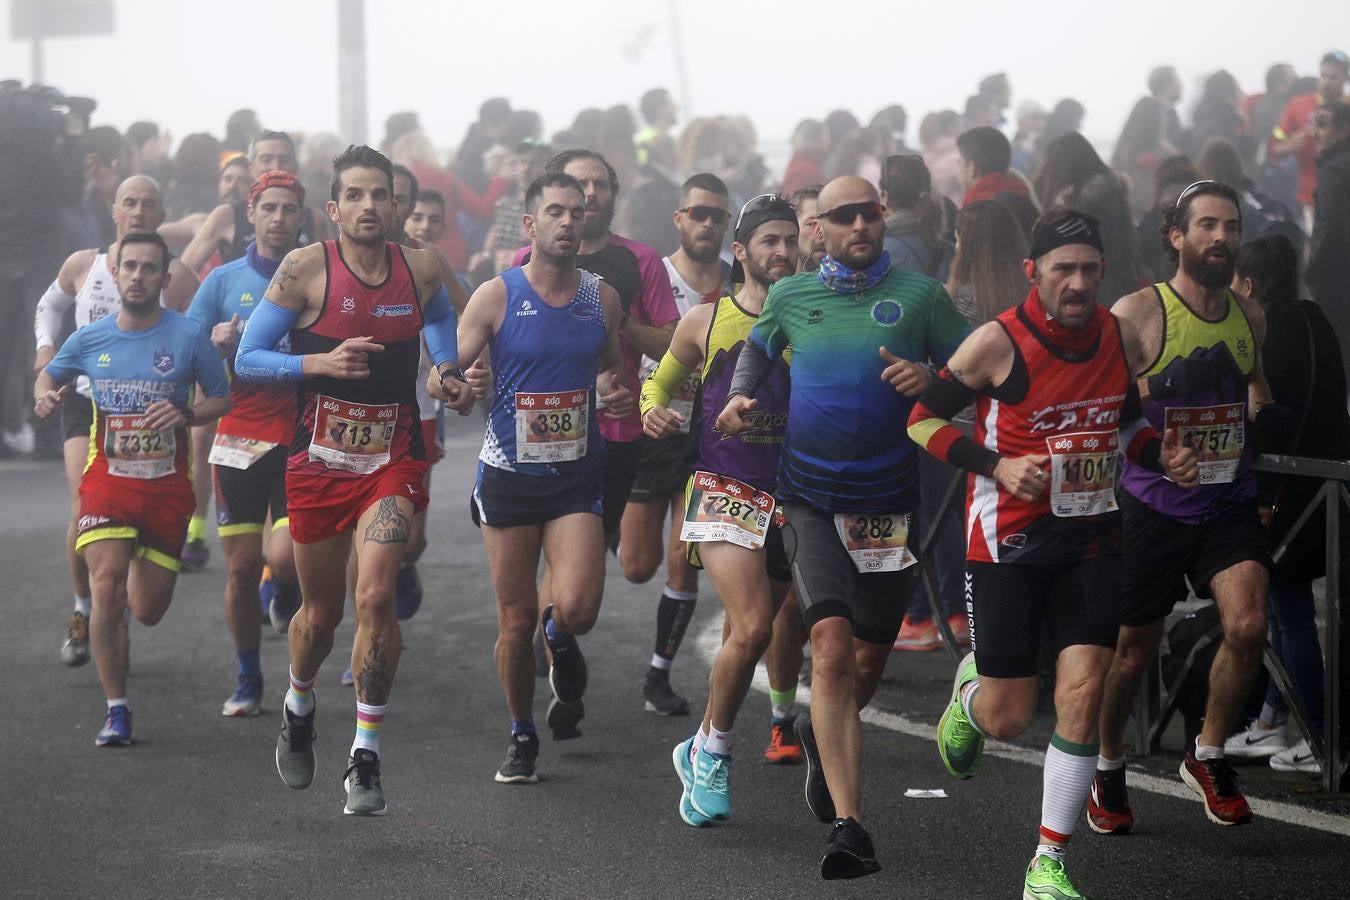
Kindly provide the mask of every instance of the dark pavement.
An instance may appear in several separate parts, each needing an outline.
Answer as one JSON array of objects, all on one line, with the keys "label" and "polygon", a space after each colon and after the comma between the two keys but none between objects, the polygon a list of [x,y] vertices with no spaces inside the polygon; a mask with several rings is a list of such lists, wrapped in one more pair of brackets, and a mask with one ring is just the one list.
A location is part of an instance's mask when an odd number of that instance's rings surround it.
[{"label": "dark pavement", "polygon": [[[895,655],[864,732],[864,809],[884,871],[858,882],[822,882],[817,867],[826,831],[804,808],[801,770],[760,764],[768,723],[768,697],[752,692],[738,727],[734,821],[724,828],[695,830],[680,823],[670,749],[694,729],[695,719],[661,719],[643,711],[640,690],[650,651],[658,585],[629,586],[611,563],[601,623],[582,643],[592,670],[582,740],[556,744],[544,733],[537,786],[498,786],[491,778],[507,747],[508,721],[491,663],[496,618],[479,535],[467,520],[466,499],[477,449],[477,427],[461,422],[435,475],[429,549],[420,566],[427,597],[420,614],[404,626],[405,650],[382,737],[388,815],[380,820],[343,817],[340,781],[354,724],[353,695],[337,684],[350,646],[349,622],[317,682],[319,775],[308,792],[289,791],[278,778],[272,758],[286,670],[284,639],[265,635],[266,710],[258,719],[225,719],[219,710],[233,683],[234,663],[222,609],[223,568],[218,543],[206,572],[182,576],[170,613],[154,630],[133,623],[130,694],[137,742],[130,748],[94,749],[104,707],[93,665],[68,670],[56,660],[70,601],[61,543],[68,501],[57,464],[0,463],[0,589],[5,617],[0,668],[6,726],[0,747],[12,770],[0,816],[0,897],[706,897],[1016,897],[1036,840],[1046,719],[1015,749],[990,753],[975,781],[958,782],[946,775],[928,738],[950,690],[951,661],[942,653]],[[1267,800],[1255,825],[1225,830],[1210,823],[1175,775],[1176,756],[1148,759],[1131,778],[1138,832],[1125,838],[1101,838],[1080,824],[1067,864],[1077,886],[1092,897],[1345,897],[1350,879],[1350,815],[1342,798],[1324,796],[1311,779],[1250,770],[1249,793]],[[715,644],[721,609],[705,579],[703,600],[675,669],[674,683],[699,707],[706,695],[707,653]],[[940,788],[948,799],[905,799],[906,788]],[[540,681],[535,716],[542,723],[546,686]]]}]

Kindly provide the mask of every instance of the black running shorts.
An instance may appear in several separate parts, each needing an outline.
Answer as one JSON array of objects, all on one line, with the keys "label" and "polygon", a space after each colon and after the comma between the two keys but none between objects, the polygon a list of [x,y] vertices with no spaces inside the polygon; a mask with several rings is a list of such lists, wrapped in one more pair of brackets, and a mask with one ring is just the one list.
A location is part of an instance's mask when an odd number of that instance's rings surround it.
[{"label": "black running shorts", "polygon": [[691,436],[687,434],[679,434],[658,440],[645,436],[639,441],[640,447],[639,463],[627,502],[668,501],[673,497],[683,495],[691,471],[690,462]]},{"label": "black running shorts", "polygon": [[219,534],[223,537],[246,533],[262,534],[270,511],[274,529],[287,522],[288,517],[285,481],[288,451],[288,445],[278,445],[260,457],[246,470],[217,464],[212,466]]},{"label": "black running shorts", "polygon": [[91,400],[71,390],[59,407],[59,424],[63,442],[78,437],[89,439],[93,422],[93,409]]}]

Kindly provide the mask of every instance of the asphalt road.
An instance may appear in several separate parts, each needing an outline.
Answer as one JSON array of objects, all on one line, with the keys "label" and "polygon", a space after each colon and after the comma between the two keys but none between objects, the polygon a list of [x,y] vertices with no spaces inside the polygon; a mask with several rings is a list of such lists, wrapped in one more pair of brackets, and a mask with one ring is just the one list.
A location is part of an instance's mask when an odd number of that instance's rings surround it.
[{"label": "asphalt road", "polygon": [[[945,775],[929,736],[945,701],[953,664],[941,653],[895,655],[864,731],[864,810],[884,871],[858,882],[822,882],[817,869],[827,828],[813,821],[802,800],[802,771],[759,764],[768,724],[768,697],[753,692],[738,727],[734,820],[725,828],[694,830],[680,823],[669,750],[695,727],[692,719],[661,719],[643,711],[641,696],[659,585],[629,586],[611,563],[600,624],[582,643],[592,669],[583,739],[559,744],[544,735],[537,786],[501,786],[491,780],[506,748],[509,724],[491,664],[496,618],[479,535],[467,520],[465,500],[477,450],[475,430],[462,423],[434,477],[430,548],[420,567],[428,598],[404,631],[405,650],[383,733],[384,786],[391,810],[382,820],[343,817],[341,777],[354,723],[353,696],[337,684],[352,634],[346,623],[317,687],[319,774],[310,791],[292,792],[279,781],[272,758],[286,668],[284,639],[265,636],[266,710],[258,719],[223,719],[218,710],[232,687],[234,664],[222,610],[223,571],[218,545],[206,572],[181,577],[172,609],[154,630],[133,624],[130,694],[137,742],[130,748],[94,749],[104,707],[93,666],[67,670],[56,661],[69,601],[60,544],[67,506],[61,472],[55,464],[0,463],[0,589],[5,617],[0,668],[5,722],[0,748],[12,771],[0,810],[0,897],[357,897],[1016,897],[1036,838],[1046,717],[1019,746],[990,752],[976,780],[959,783]],[[1131,776],[1137,833],[1125,838],[1099,838],[1081,823],[1068,860],[1078,887],[1093,897],[1345,897],[1350,878],[1350,813],[1343,798],[1324,796],[1310,779],[1251,770],[1246,781],[1260,814],[1256,824],[1231,830],[1213,826],[1178,781],[1175,754],[1142,761]],[[701,706],[721,610],[708,586],[674,673],[675,684]],[[906,799],[907,788],[944,788],[946,799]],[[541,681],[535,715],[542,722],[546,689]]]}]

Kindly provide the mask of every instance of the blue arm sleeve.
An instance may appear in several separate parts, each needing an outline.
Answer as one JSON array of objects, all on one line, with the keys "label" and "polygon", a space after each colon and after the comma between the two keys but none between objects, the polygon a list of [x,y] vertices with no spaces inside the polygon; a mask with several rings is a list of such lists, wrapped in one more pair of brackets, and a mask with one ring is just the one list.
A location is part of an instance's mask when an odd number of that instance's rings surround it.
[{"label": "blue arm sleeve", "polygon": [[437,367],[446,362],[458,363],[456,324],[456,318],[450,302],[447,288],[443,284],[438,291],[430,298],[424,310],[424,323],[423,334],[430,357]]},{"label": "blue arm sleeve", "polygon": [[302,380],[302,359],[300,355],[284,353],[273,349],[290,330],[296,318],[296,313],[265,299],[250,316],[240,342],[235,361],[235,373],[241,380],[249,382],[284,382]]}]

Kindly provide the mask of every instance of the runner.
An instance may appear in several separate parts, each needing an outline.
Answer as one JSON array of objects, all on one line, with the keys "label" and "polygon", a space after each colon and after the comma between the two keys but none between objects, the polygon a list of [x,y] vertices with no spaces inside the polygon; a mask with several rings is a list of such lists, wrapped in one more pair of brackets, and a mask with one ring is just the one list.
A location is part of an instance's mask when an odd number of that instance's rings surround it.
[{"label": "runner", "polygon": [[1126,791],[1124,731],[1140,678],[1159,648],[1165,615],[1188,594],[1188,579],[1198,596],[1215,599],[1224,626],[1222,642],[1211,666],[1203,727],[1180,767],[1181,779],[1204,800],[1206,815],[1220,826],[1251,822],[1252,812],[1223,753],[1224,742],[1239,723],[1265,648],[1269,558],[1266,533],[1258,519],[1247,422],[1262,427],[1261,410],[1273,400],[1261,370],[1260,353],[1266,327],[1261,306],[1230,291],[1242,227],[1237,195],[1228,185],[1204,180],[1185,189],[1164,218],[1164,245],[1178,265],[1174,278],[1120,299],[1112,310],[1140,334],[1147,366],[1138,370],[1144,413],[1153,427],[1175,428],[1200,457],[1200,487],[1186,493],[1157,474],[1127,462],[1122,479],[1123,551],[1123,617],[1115,657],[1103,691],[1098,771],[1088,803],[1089,824],[1100,833],[1125,833],[1134,825]]},{"label": "runner", "polygon": [[[107,248],[79,250],[66,259],[57,276],[38,303],[35,311],[36,369],[39,373],[53,358],[69,311],[73,306],[76,329],[113,315],[120,309],[120,297],[108,260],[115,257],[119,242],[129,234],[153,231],[164,215],[161,191],[154,179],[139,175],[126,178],[117,188],[112,211],[117,240]],[[63,665],[80,666],[89,660],[90,587],[86,561],[75,547],[79,508],[79,488],[88,457],[93,415],[88,377],[81,375],[75,381],[74,396],[67,396],[60,406],[60,425],[67,482],[71,499],[71,517],[65,541],[74,592],[74,610],[67,619],[67,635],[59,654]],[[196,278],[182,263],[174,259],[169,268],[171,279],[165,282],[160,302],[177,312],[186,309],[198,284]]]},{"label": "runner", "polygon": [[[737,217],[733,248],[744,287],[736,294],[688,310],[677,327],[670,349],[642,390],[644,430],[652,439],[679,440],[685,427],[692,432],[696,460],[673,540],[688,535],[688,561],[705,568],[727,612],[723,640],[709,678],[709,698],[698,733],[674,747],[673,758],[683,788],[678,807],[682,820],[694,827],[726,821],[731,815],[732,730],[759,661],[768,644],[775,615],[788,592],[791,579],[780,530],[773,520],[777,465],[787,424],[788,362],[786,355],[775,362],[767,384],[760,389],[756,427],[732,439],[715,431],[712,413],[722,407],[736,361],[762,308],[770,285],[794,273],[797,262],[797,216],[790,204],[774,195],[751,199]],[[673,404],[696,373],[700,384],[693,408],[684,412]],[[710,499],[715,505],[711,513],[703,512]]]},{"label": "runner", "polygon": [[[642,437],[638,469],[620,527],[620,558],[626,580],[641,584],[651,580],[665,558],[667,577],[659,599],[654,650],[643,688],[645,710],[661,715],[688,715],[689,703],[670,686],[670,669],[696,607],[699,577],[689,564],[684,543],[679,538],[685,511],[684,489],[690,473],[689,459],[696,446],[692,437],[690,412],[699,380],[691,369],[690,376],[669,401],[683,410],[684,422],[676,434],[660,441]],[[717,176],[702,172],[689,178],[681,188],[681,207],[674,212],[674,222],[681,241],[680,249],[663,260],[681,317],[700,304],[715,303],[725,292],[730,268],[718,257],[729,222],[727,188]],[[643,379],[647,379],[656,367],[656,360],[643,356]]]},{"label": "runner", "polygon": [[[1080,898],[1064,871],[1064,854],[1096,768],[1099,699],[1114,649],[1120,610],[1120,517],[1115,495],[1120,454],[1191,488],[1197,483],[1194,453],[1177,445],[1177,432],[1168,431],[1166,445],[1143,418],[1133,375],[1144,364],[1137,334],[1096,302],[1105,265],[1100,228],[1095,218],[1066,208],[1048,212],[1035,226],[1025,271],[1033,286],[1026,301],[976,330],[959,348],[910,414],[910,436],[936,458],[971,472],[967,502],[967,599],[970,633],[980,638],[959,666],[951,702],[938,727],[938,747],[945,767],[957,778],[976,774],[985,735],[1010,740],[1026,730],[1036,711],[1042,625],[1047,624],[1056,662],[1056,724],[1045,756],[1040,843],[1024,877],[1024,897]],[[976,411],[973,441],[950,421],[974,400]]]},{"label": "runner", "polygon": [[[221,710],[225,716],[257,716],[262,695],[263,679],[259,654],[262,615],[268,614],[274,627],[285,633],[300,601],[286,502],[285,479],[287,454],[295,431],[296,393],[293,386],[282,384],[255,384],[236,378],[231,383],[232,410],[219,422],[209,456],[213,469],[218,526],[226,563],[225,611],[238,662],[237,686]],[[211,270],[197,293],[188,314],[208,331],[217,350],[232,368],[241,330],[260,303],[282,259],[295,247],[304,208],[304,190],[295,175],[281,171],[267,172],[250,187],[248,216],[257,236],[244,257]],[[265,613],[258,602],[260,591],[268,602]],[[283,338],[277,347],[284,352],[289,345]],[[263,539],[270,512],[271,532]]]},{"label": "runner", "polygon": [[620,362],[619,325],[622,313],[617,292],[594,275],[578,269],[575,261],[585,227],[585,189],[572,176],[554,171],[535,180],[526,191],[524,225],[531,238],[530,263],[509,269],[474,291],[459,331],[464,359],[474,359],[490,348],[496,384],[473,495],[475,517],[482,530],[495,595],[500,630],[493,655],[511,719],[511,739],[505,760],[494,777],[498,783],[535,783],[539,743],[532,713],[535,673],[532,636],[540,619],[535,582],[541,551],[550,569],[549,595],[541,622],[552,661],[548,679],[554,695],[546,719],[556,738],[577,736],[576,727],[583,715],[587,667],[575,637],[589,632],[598,617],[605,578],[601,498],[606,449],[601,439],[595,397],[597,373],[606,390],[604,416],[628,416],[633,398],[612,368]]},{"label": "runner", "polygon": [[[125,233],[116,245],[110,270],[121,299],[117,311],[76,330],[39,374],[35,385],[36,415],[50,417],[70,394],[69,382],[81,374],[88,378],[93,422],[89,460],[80,481],[76,549],[86,559],[93,599],[89,630],[97,672],[107,700],[107,718],[96,738],[96,746],[131,744],[133,719],[127,702],[128,620],[130,614],[149,627],[159,622],[171,602],[193,497],[188,462],[188,425],[216,418],[229,409],[227,377],[208,335],[198,325],[175,311],[161,309],[161,290],[170,283],[168,249],[157,233]],[[193,404],[194,385],[200,385],[206,397]]]},{"label": "runner", "polygon": [[917,273],[892,269],[883,248],[884,212],[875,187],[861,177],[845,176],[828,183],[820,194],[817,222],[828,252],[818,273],[789,277],[775,285],[738,361],[727,404],[718,419],[719,430],[736,435],[753,426],[756,388],[790,343],[793,355],[789,426],[777,479],[785,518],[784,542],[812,648],[813,668],[811,713],[797,717],[794,730],[808,760],[806,800],[816,818],[833,825],[820,868],[824,878],[852,878],[880,871],[870,837],[860,822],[859,781],[861,736],[858,712],[874,694],[911,593],[913,556],[906,545],[910,512],[918,503],[917,449],[903,431],[913,400],[929,382],[924,361],[943,362],[969,330],[940,284]]},{"label": "runner", "polygon": [[814,227],[819,208],[819,194],[823,186],[816,184],[800,188],[792,194],[790,201],[797,212],[801,236],[810,238],[799,241],[800,268],[801,272],[813,272],[818,270],[826,252],[823,235]]},{"label": "runner", "polygon": [[[288,787],[306,789],[314,778],[314,682],[344,611],[346,566],[354,541],[360,564],[355,599],[357,625],[352,655],[357,705],[356,734],[344,779],[347,815],[384,815],[386,808],[380,778],[379,737],[402,645],[393,607],[393,585],[408,539],[411,517],[427,500],[421,485],[426,455],[416,417],[415,386],[420,332],[426,336],[440,375],[450,380],[448,396],[457,409],[468,410],[473,400],[456,367],[453,316],[435,255],[384,242],[393,218],[391,163],[382,154],[365,146],[351,146],[335,159],[328,214],[340,230],[339,240],[293,250],[283,261],[241,339],[235,370],[244,381],[300,382],[298,422],[287,465],[286,493],[303,605],[290,624],[290,679],[276,751],[277,770]],[[271,350],[290,332],[290,354]]]}]

